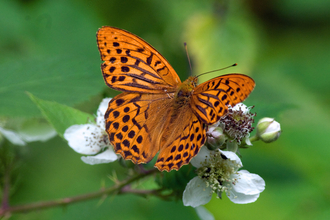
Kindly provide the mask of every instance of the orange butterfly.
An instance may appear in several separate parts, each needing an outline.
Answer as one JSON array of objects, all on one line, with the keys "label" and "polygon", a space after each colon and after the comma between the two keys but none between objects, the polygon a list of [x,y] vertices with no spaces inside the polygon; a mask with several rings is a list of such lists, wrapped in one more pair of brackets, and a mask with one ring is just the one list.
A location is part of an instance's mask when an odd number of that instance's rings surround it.
[{"label": "orange butterfly", "polygon": [[149,44],[139,37],[127,31],[112,27],[104,26],[97,31],[97,43],[101,58],[104,62],[101,67],[105,82],[110,88],[124,92],[112,99],[105,114],[106,126],[106,131],[115,150],[125,159],[129,159],[136,163],[147,163],[159,152],[158,158],[155,166],[161,171],[177,170],[182,166],[188,163],[199,151],[206,140],[206,126],[217,122],[222,115],[226,114],[229,105],[233,106],[242,101],[248,96],[255,86],[254,80],[243,74],[228,74],[214,78],[197,86],[197,77],[190,77],[182,83],[176,72],[161,54]]}]

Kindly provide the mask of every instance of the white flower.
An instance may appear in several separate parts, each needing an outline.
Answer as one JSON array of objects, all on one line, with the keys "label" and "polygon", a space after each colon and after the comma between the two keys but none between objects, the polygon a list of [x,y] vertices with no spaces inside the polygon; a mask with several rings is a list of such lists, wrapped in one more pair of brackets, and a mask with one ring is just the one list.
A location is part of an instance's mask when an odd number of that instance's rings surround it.
[{"label": "white flower", "polygon": [[118,157],[115,153],[108,139],[107,133],[105,131],[105,122],[104,115],[106,111],[109,102],[112,98],[105,98],[101,102],[97,111],[96,124],[89,123],[91,124],[74,125],[65,130],[64,137],[68,142],[69,146],[78,153],[88,155],[96,155],[94,156],[85,156],[81,157],[82,161],[86,163],[91,165],[103,163],[107,163],[115,161]]},{"label": "white flower", "polygon": [[90,155],[95,154],[101,151],[104,147],[108,146],[107,139],[103,137],[106,135],[104,131],[101,126],[93,124],[85,124],[81,125],[73,125],[71,126],[67,129],[66,130],[64,134],[64,138],[68,141],[69,146],[78,153],[83,154]]},{"label": "white flower", "polygon": [[258,175],[252,174],[245,170],[238,171],[242,166],[241,160],[239,158],[235,153],[228,151],[222,151],[218,149],[214,151],[210,151],[206,147],[202,147],[198,155],[191,160],[191,164],[197,168],[198,176],[194,177],[187,185],[183,195],[183,202],[185,206],[197,207],[208,203],[212,197],[212,193],[217,193],[220,198],[222,192],[225,192],[230,200],[235,203],[240,204],[252,203],[252,202],[256,201],[260,194],[265,188],[265,181]]},{"label": "white flower", "polygon": [[10,142],[15,145],[19,145],[22,146],[26,145],[27,142],[40,141],[46,141],[52,138],[57,134],[53,127],[46,122],[46,121],[38,119],[26,119],[24,120],[17,120],[14,122],[9,122],[9,124],[14,124],[16,125],[14,129],[9,129],[4,126],[7,123],[0,123],[1,124],[0,129],[0,137],[2,136],[8,140]]}]

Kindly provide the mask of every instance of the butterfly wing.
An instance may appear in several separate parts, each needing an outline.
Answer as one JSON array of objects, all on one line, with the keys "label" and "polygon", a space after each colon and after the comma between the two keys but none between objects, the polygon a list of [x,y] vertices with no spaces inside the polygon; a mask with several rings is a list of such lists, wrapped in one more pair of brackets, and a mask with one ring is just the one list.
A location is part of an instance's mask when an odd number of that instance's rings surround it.
[{"label": "butterfly wing", "polygon": [[206,132],[204,127],[204,123],[196,116],[192,110],[189,105],[184,108],[179,110],[175,119],[175,123],[169,123],[163,135],[162,147],[160,150],[157,161],[155,165],[160,171],[170,171],[174,169],[178,171],[182,165],[188,164],[193,157],[196,156],[200,149],[206,141]]},{"label": "butterfly wing", "polygon": [[195,88],[191,97],[191,107],[195,114],[199,116],[202,121],[207,124],[212,124],[218,121],[222,115],[226,114],[228,107],[228,105],[233,106],[245,100],[254,88],[255,84],[254,80],[248,76],[241,74],[227,74],[214,78],[199,85]]},{"label": "butterfly wing", "polygon": [[164,94],[127,93],[126,92],[117,96],[111,100],[105,115],[106,121],[106,130],[109,136],[110,141],[114,147],[116,153],[121,154],[123,158],[131,160],[135,163],[147,163],[160,151],[155,166],[161,171],[177,170],[182,166],[186,164],[198,153],[201,146],[205,143],[206,137],[206,132],[204,128],[204,124],[194,113],[188,105],[178,111],[173,109],[173,98]]},{"label": "butterfly wing", "polygon": [[180,79],[175,71],[163,56],[155,49],[141,38],[131,33],[124,30],[112,27],[104,26],[97,31],[97,43],[101,58],[104,62],[101,66],[104,79],[107,85],[111,88],[121,91],[143,93],[159,93],[174,92],[178,84],[181,83]]},{"label": "butterfly wing", "polygon": [[160,148],[160,141],[165,123],[164,122],[168,116],[168,112],[167,110],[172,100],[165,94],[129,93],[125,92],[117,96],[110,101],[105,115],[106,123],[106,131],[109,135],[109,139],[117,153],[121,154],[124,159],[129,159],[136,163],[148,163],[156,154]]},{"label": "butterfly wing", "polygon": [[150,45],[139,37],[124,30],[112,27],[102,27],[97,33],[97,42],[101,57],[104,62],[101,67],[105,82],[111,88],[124,92],[111,100],[105,115],[107,132],[116,152],[122,155],[124,159],[129,159],[136,163],[147,163],[160,151],[155,167],[162,171],[178,170],[183,165],[188,163],[198,152],[201,146],[205,143],[206,137],[205,124],[215,123],[227,110],[228,105],[232,106],[244,100],[254,88],[254,82],[250,77],[238,74],[231,74],[215,78],[196,87],[190,99],[190,104],[178,109],[176,101],[173,97],[181,82],[177,74],[162,55]]}]

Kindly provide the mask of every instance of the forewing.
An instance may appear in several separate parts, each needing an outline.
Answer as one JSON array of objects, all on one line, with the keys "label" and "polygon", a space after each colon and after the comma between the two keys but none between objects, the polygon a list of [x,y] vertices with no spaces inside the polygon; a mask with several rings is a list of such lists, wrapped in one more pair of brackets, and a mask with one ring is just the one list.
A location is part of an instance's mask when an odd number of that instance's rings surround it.
[{"label": "forewing", "polygon": [[199,85],[194,89],[191,99],[191,106],[193,110],[205,124],[212,124],[218,121],[223,114],[227,113],[228,105],[233,106],[245,100],[254,88],[255,84],[254,80],[248,76],[241,74],[228,74],[214,78]]},{"label": "forewing", "polygon": [[97,31],[97,43],[101,58],[104,62],[101,66],[104,79],[107,85],[111,88],[122,91],[144,93],[155,93],[174,92],[178,84],[181,83],[180,79],[175,71],[162,55],[155,49],[141,38],[131,33],[124,30],[112,27],[104,26]]}]

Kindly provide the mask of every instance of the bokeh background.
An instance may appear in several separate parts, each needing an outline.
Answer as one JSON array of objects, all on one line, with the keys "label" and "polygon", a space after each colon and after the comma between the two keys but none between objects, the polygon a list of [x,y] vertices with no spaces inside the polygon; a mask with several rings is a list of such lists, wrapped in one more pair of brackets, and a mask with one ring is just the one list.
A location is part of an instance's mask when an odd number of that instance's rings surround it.
[{"label": "bokeh background", "polygon": [[[202,81],[230,72],[249,74],[256,82],[256,88],[245,103],[254,107],[258,119],[265,116],[272,117],[281,123],[282,134],[278,141],[268,144],[257,142],[251,148],[241,150],[244,168],[263,177],[266,182],[266,188],[255,203],[244,205],[233,204],[225,196],[222,200],[214,198],[205,206],[218,219],[330,219],[330,148],[329,144],[330,118],[330,0],[271,0],[267,1],[249,0],[163,1],[139,0],[94,0],[1,0],[0,5],[0,114],[1,118],[30,119],[42,117],[41,113],[25,93],[27,91],[39,98],[69,105],[89,113],[94,113],[102,97],[118,94],[105,86],[100,69],[101,63],[96,44],[95,34],[98,28],[107,25],[125,29],[140,36],[160,51],[172,65],[183,80],[191,74],[182,42],[187,42],[194,75],[238,63],[237,67],[203,76]],[[11,192],[11,204],[16,205],[77,195],[94,191],[105,185],[111,185],[110,176],[115,169],[120,178],[127,172],[116,163],[92,166],[82,163],[79,155],[69,148],[64,139],[56,137],[46,142],[33,142],[24,147],[24,152],[21,156],[21,165],[17,171],[17,180]],[[13,215],[12,219],[176,219],[198,219],[193,208],[183,206],[181,201],[163,201],[153,197],[145,198],[132,195],[119,195],[61,207]]]}]

